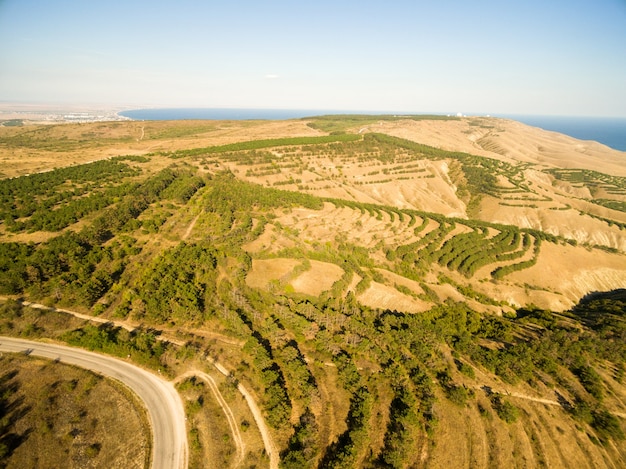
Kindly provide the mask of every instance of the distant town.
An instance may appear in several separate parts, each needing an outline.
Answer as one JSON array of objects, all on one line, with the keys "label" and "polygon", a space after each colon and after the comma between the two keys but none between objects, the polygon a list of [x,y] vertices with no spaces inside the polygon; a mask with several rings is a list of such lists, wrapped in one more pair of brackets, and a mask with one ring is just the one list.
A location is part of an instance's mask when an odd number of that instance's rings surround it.
[{"label": "distant town", "polygon": [[126,117],[117,114],[123,109],[119,108],[113,109],[82,108],[72,107],[54,106],[0,103],[0,126],[18,126],[27,123],[62,123],[64,122],[81,123],[131,120]]}]

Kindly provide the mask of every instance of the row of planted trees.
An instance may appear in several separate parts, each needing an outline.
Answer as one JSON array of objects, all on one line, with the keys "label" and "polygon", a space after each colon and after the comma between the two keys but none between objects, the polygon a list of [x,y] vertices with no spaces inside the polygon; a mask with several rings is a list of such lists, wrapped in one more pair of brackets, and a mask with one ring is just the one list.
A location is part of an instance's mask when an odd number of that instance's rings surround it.
[{"label": "row of planted trees", "polygon": [[[76,303],[90,306],[103,296],[120,277],[131,257],[136,254],[136,240],[128,235],[141,226],[137,218],[153,204],[162,199],[168,188],[176,188],[167,197],[188,197],[190,188],[200,188],[200,182],[186,170],[166,169],[138,183],[128,186],[116,186],[116,190],[125,187],[123,191],[117,193],[116,202],[107,208],[101,207],[97,214],[78,231],[67,230],[38,245],[12,242],[0,244],[0,294],[20,294],[27,291],[35,298],[49,297],[56,301],[61,300],[67,304]],[[66,212],[61,208],[50,212],[52,217]],[[69,221],[66,217],[60,226]]]},{"label": "row of planted trees", "polygon": [[[552,314],[531,312],[512,319],[480,316],[461,303],[447,303],[417,316],[394,311],[379,311],[359,305],[353,296],[343,296],[353,272],[365,278],[373,271],[367,250],[347,243],[330,244],[316,254],[324,259],[339,259],[346,273],[333,290],[316,298],[284,292],[262,292],[249,288],[244,281],[252,262],[243,246],[257,237],[276,209],[295,207],[322,208],[323,200],[312,196],[264,188],[236,180],[231,174],[217,175],[206,181],[187,169],[168,168],[138,183],[132,197],[126,197],[100,212],[79,232],[68,231],[40,245],[17,243],[0,244],[0,289],[5,295],[29,292],[34,296],[65,297],[65,301],[92,305],[120,280],[128,264],[139,254],[136,242],[127,232],[147,208],[165,198],[183,203],[193,200],[208,222],[203,241],[175,243],[141,266],[125,286],[125,296],[116,304],[115,314],[156,324],[204,326],[218,324],[222,330],[245,341],[233,378],[248,381],[261,398],[266,418],[283,440],[283,465],[292,467],[411,466],[436,435],[437,420],[433,408],[438,397],[463,407],[471,397],[456,381],[441,351],[452,349],[467,367],[482,367],[509,381],[534,379],[536,369],[552,377],[551,384],[568,385],[563,366],[577,376],[586,393],[578,393],[571,415],[593,426],[607,438],[620,438],[619,427],[602,406],[603,386],[594,370],[595,359],[604,359],[623,367],[625,357],[619,310],[609,328],[589,321],[598,330],[563,326]],[[471,256],[485,253],[496,259],[529,249],[534,236],[537,251],[539,235],[485,225],[471,225],[472,232],[445,240],[460,222],[438,216],[391,210],[394,217],[410,226],[417,237],[430,222],[439,224],[416,242],[388,252],[388,260],[408,272],[424,271],[431,261],[458,268],[478,264]],[[344,421],[346,428],[322,442],[319,431],[325,406],[332,399],[343,400],[347,412],[332,417]],[[118,350],[119,336],[96,328],[68,336],[68,340]],[[156,356],[162,352],[151,338],[144,337],[127,350],[143,350]],[[516,413],[500,400],[494,404],[507,417]],[[528,322],[545,329],[543,334],[529,335]],[[359,206],[363,213],[382,214],[375,206]],[[315,367],[315,362],[332,363],[324,373]],[[323,394],[321,379],[330,390]]]}]

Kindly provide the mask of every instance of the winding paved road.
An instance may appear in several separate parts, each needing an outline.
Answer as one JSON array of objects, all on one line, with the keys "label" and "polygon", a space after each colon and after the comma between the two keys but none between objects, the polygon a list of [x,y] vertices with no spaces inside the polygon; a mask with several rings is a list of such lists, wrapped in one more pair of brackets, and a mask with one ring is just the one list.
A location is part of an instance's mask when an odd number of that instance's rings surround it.
[{"label": "winding paved road", "polygon": [[146,371],[121,360],[76,348],[66,346],[36,342],[1,336],[0,341],[0,351],[11,352],[22,352],[41,357],[57,360],[91,370],[122,382],[137,394],[146,407],[153,432],[152,469],[186,469],[188,464],[188,456],[184,408],[181,400],[173,385]]}]

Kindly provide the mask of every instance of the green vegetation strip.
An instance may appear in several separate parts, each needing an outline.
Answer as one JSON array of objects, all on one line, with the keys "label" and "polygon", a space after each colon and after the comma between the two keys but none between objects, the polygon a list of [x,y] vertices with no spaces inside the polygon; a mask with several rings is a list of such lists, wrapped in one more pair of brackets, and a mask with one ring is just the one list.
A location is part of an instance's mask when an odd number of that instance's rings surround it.
[{"label": "green vegetation strip", "polygon": [[346,134],[342,135],[336,135],[312,137],[303,137],[256,140],[245,142],[240,142],[231,144],[178,151],[164,154],[172,158],[179,158],[212,154],[236,151],[243,151],[284,146],[310,145],[343,142],[353,142],[361,139],[361,136],[354,134]]},{"label": "green vegetation strip", "polygon": [[433,115],[377,115],[340,114],[336,115],[330,115],[318,116],[311,118],[302,119],[311,121],[307,124],[312,128],[328,132],[338,133],[343,132],[350,128],[376,123],[380,121],[387,121],[410,120],[418,121],[423,120],[461,120],[455,116]]}]

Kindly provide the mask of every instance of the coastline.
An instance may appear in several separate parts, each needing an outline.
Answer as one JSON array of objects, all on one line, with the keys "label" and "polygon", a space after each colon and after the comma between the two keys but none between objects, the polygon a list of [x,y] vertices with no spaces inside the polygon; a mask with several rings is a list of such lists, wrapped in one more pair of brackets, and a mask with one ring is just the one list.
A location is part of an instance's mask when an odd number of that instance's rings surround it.
[{"label": "coastline", "polygon": [[[396,113],[373,111],[309,110],[261,109],[221,108],[145,108],[141,109],[119,111],[119,116],[133,120],[202,120],[285,120],[336,114],[387,115]],[[595,141],[618,151],[626,152],[626,117],[597,117],[523,115],[503,114],[491,117],[510,119],[535,127],[564,134],[580,140]],[[420,115],[420,113],[400,113],[404,115]]]},{"label": "coastline", "polygon": [[[331,114],[353,114],[357,113],[353,111],[306,109],[275,109],[253,108],[138,108],[140,109],[122,110],[118,112],[119,115],[133,120],[187,120],[283,120],[296,119]],[[381,114],[380,112],[371,112],[372,115]]]},{"label": "coastline", "polygon": [[507,118],[535,127],[564,134],[580,140],[593,141],[603,144],[615,150],[626,152],[626,117],[592,117],[570,116],[550,116],[528,115],[503,115],[498,117],[502,117]]},{"label": "coastline", "polygon": [[[63,105],[15,103],[0,103],[0,127],[3,121],[12,123],[7,125],[20,125],[24,123],[45,124],[132,121],[189,120],[286,120],[327,115],[351,114],[360,115],[394,115],[394,112],[309,109],[220,108],[170,108],[117,106]],[[514,120],[530,126],[563,134],[583,141],[595,141],[618,151],[626,152],[626,117],[601,117],[555,116],[508,114],[496,114],[491,117]],[[400,113],[404,115],[419,115],[422,113]]]}]

